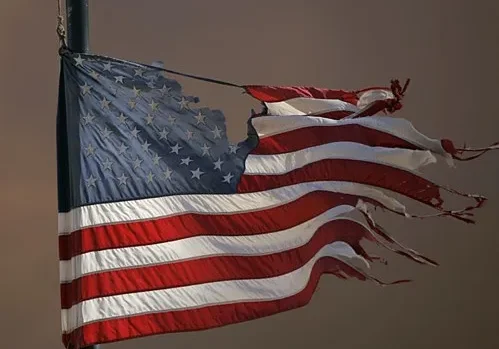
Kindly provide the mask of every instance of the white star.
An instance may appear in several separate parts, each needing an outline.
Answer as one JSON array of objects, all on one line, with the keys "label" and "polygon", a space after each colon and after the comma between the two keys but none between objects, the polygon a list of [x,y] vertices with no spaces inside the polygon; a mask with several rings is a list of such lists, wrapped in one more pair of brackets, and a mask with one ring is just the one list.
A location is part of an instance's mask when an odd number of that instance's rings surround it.
[{"label": "white star", "polygon": [[125,124],[125,123],[128,118],[122,113],[120,113],[120,116],[118,118],[120,124]]},{"label": "white star", "polygon": [[124,82],[123,83],[124,76],[116,76],[115,79],[115,83],[119,83],[123,84]]},{"label": "white star", "polygon": [[103,138],[106,139],[110,137],[110,135],[114,132],[110,131],[106,126],[103,131],[101,133]]},{"label": "white star", "polygon": [[104,96],[103,100],[101,100],[101,108],[103,109],[107,109],[105,108],[109,109],[109,104],[112,102],[108,101]]},{"label": "white star", "polygon": [[202,151],[202,156],[207,155],[209,155],[209,150],[212,148],[210,147],[205,143],[201,148],[203,152]]},{"label": "white star", "polygon": [[158,109],[159,103],[157,103],[153,100],[150,101],[152,102],[148,105],[150,106],[152,111],[154,112],[155,111]]},{"label": "white star", "polygon": [[112,72],[111,71],[111,64],[110,62],[106,62],[108,63],[104,64],[103,70],[106,71]]},{"label": "white star", "polygon": [[148,81],[146,84],[149,88],[153,89],[155,88],[155,84],[154,81],[150,80],[152,81]]},{"label": "white star", "polygon": [[85,95],[90,92],[91,88],[92,87],[85,82],[86,83],[82,86],[80,86],[82,95]]},{"label": "white star", "polygon": [[142,165],[143,160],[138,158],[138,155],[133,162],[133,167],[134,169],[141,168],[141,163]]},{"label": "white star", "polygon": [[168,122],[173,125],[175,123],[176,119],[173,115],[170,114],[168,117]]},{"label": "white star", "polygon": [[207,117],[200,112],[195,116],[194,116],[197,121],[196,124],[197,125],[201,123],[201,124],[205,124],[205,119]]},{"label": "white star", "polygon": [[185,131],[187,138],[187,140],[191,140],[194,136],[194,132],[190,131],[191,130],[187,130]]},{"label": "white star", "polygon": [[96,80],[98,80],[100,75],[96,72],[94,71],[93,71],[89,74]]},{"label": "white star", "polygon": [[110,171],[112,170],[113,160],[112,162],[109,158],[105,158],[107,159],[102,163],[104,171]]},{"label": "white star", "polygon": [[191,169],[192,177],[190,178],[196,178],[200,180],[200,176],[205,173],[201,171],[200,172],[200,168],[197,168],[197,169],[193,171]]},{"label": "white star", "polygon": [[126,152],[129,147],[125,145],[124,144],[123,142],[118,149],[118,153],[119,155],[123,155],[125,152],[126,154]]},{"label": "white star", "polygon": [[180,109],[180,110],[187,109],[188,109],[189,106],[188,106],[190,102],[183,97],[182,96],[180,103],[179,101]]},{"label": "white star", "polygon": [[141,90],[136,88],[134,85],[133,88],[134,95],[136,98],[140,96],[141,92]]},{"label": "white star", "polygon": [[213,132],[214,138],[214,139],[221,138],[221,136],[222,130],[217,127],[219,126],[215,126],[215,129],[211,130],[212,134]]},{"label": "white star", "polygon": [[138,134],[142,131],[138,130],[135,126],[134,129],[131,131],[130,132],[134,138],[138,138]]},{"label": "white star", "polygon": [[95,116],[92,115],[88,113],[87,114],[84,118],[83,116],[84,123],[85,125],[92,124],[94,119],[95,119]]},{"label": "white star", "polygon": [[236,154],[237,150],[240,148],[239,145],[235,144],[236,145],[229,145],[229,153],[232,153]]},{"label": "white star", "polygon": [[171,89],[170,87],[166,87],[166,85],[162,85],[164,86],[160,89],[161,94],[164,96],[166,94],[170,95]]},{"label": "white star", "polygon": [[86,184],[88,188],[89,188],[93,186],[94,187],[96,186],[95,183],[98,179],[99,178],[96,178],[91,174],[89,178],[87,179],[85,179]]},{"label": "white star", "polygon": [[216,171],[217,169],[221,171],[221,167],[224,162],[220,160],[222,159],[218,158],[219,159],[215,162],[214,163],[215,167],[214,165],[214,168]]},{"label": "white star", "polygon": [[143,77],[144,70],[140,68],[136,69],[135,70],[135,76],[138,76]]},{"label": "white star", "polygon": [[152,183],[155,176],[151,171],[147,174],[147,183]]},{"label": "white star", "polygon": [[225,176],[222,177],[224,178],[222,182],[226,182],[226,183],[230,184],[231,179],[234,177],[231,173],[229,173]]},{"label": "white star", "polygon": [[165,180],[167,180],[171,179],[171,178],[173,171],[168,168],[164,171],[163,170],[163,175]]},{"label": "white star", "polygon": [[160,133],[159,131],[160,138],[159,138],[160,140],[164,139],[167,140],[167,137],[169,133],[164,127]]},{"label": "white star", "polygon": [[119,181],[119,185],[125,185],[125,186],[127,185],[126,180],[127,182],[128,178],[124,173],[119,177],[117,177],[118,181]]},{"label": "white star", "polygon": [[128,102],[128,104],[130,108],[131,109],[135,109],[137,102],[131,99]]},{"label": "white star", "polygon": [[173,147],[171,147],[171,153],[176,153],[177,155],[179,154],[179,150],[183,148],[181,147],[180,147],[178,143]]},{"label": "white star", "polygon": [[153,124],[154,116],[153,116],[149,114],[148,113],[146,117],[144,117],[144,118],[146,122],[147,125],[151,125]]},{"label": "white star", "polygon": [[149,148],[151,144],[147,142],[147,139],[141,146],[144,152],[148,152],[149,150]]},{"label": "white star", "polygon": [[96,148],[91,144],[88,144],[88,145],[85,149],[87,156],[94,155],[95,153]]},{"label": "white star", "polygon": [[155,155],[152,159],[154,165],[159,165],[159,162],[161,158],[161,157],[157,155],[159,154],[155,154]]},{"label": "white star", "polygon": [[190,157],[186,157],[188,158],[181,159],[181,165],[185,165],[188,166],[190,162],[194,162],[193,161]]},{"label": "white star", "polygon": [[83,66],[84,59],[80,56],[82,55],[80,55],[77,57],[73,59],[76,61],[76,66]]}]

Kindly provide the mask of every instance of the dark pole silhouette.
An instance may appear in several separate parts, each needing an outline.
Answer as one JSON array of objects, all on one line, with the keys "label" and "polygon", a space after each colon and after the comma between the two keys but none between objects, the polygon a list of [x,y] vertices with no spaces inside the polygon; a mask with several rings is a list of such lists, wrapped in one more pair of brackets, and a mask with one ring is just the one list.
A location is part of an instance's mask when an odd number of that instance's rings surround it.
[{"label": "dark pole silhouette", "polygon": [[67,30],[68,42],[68,46],[72,51],[77,52],[86,53],[89,48],[89,21],[88,0],[66,0]]},{"label": "dark pole silhouette", "polygon": [[[75,52],[79,52],[84,53],[88,52],[89,46],[89,21],[88,0],[66,0],[67,35],[68,43],[68,48]],[[89,347],[83,348],[84,349],[99,349],[99,345],[94,345]]]}]

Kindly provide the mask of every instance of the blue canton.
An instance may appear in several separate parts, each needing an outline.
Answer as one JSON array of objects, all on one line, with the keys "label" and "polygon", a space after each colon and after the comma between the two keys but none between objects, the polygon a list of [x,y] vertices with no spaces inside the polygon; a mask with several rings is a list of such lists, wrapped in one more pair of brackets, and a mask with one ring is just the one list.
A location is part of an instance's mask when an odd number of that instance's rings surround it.
[{"label": "blue canton", "polygon": [[224,116],[221,111],[194,107],[200,101],[195,97],[183,95],[180,84],[175,80],[164,76],[163,71],[154,67],[92,55],[66,53],[62,57],[62,67],[64,76],[68,143],[68,171],[72,173],[74,187],[68,188],[72,195],[72,206],[170,195],[187,194],[234,193],[240,177],[244,170],[244,163],[248,153],[257,145],[257,138],[250,128],[249,136],[246,140],[237,144],[229,144]]}]

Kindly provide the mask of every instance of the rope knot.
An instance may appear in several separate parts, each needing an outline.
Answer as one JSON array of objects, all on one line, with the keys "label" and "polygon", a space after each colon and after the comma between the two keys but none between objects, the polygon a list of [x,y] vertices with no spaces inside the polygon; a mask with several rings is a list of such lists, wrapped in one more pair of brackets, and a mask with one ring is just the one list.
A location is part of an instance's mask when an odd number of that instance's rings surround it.
[{"label": "rope knot", "polygon": [[58,8],[57,23],[56,32],[58,36],[60,42],[61,48],[66,47],[66,32],[64,24],[64,18],[62,10],[62,1],[58,0],[57,5],[58,3]]},{"label": "rope knot", "polygon": [[63,16],[59,15],[58,17],[57,15],[57,30],[56,28],[57,34],[58,36],[61,41],[64,41],[66,37],[66,33],[64,25],[64,20]]}]

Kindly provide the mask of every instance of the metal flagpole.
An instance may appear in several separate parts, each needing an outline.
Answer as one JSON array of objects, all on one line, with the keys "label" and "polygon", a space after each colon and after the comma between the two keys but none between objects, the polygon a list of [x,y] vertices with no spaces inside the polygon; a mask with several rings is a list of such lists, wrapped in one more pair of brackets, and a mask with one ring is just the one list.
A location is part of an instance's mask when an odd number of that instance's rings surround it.
[{"label": "metal flagpole", "polygon": [[[68,47],[71,51],[84,53],[88,52],[89,46],[89,21],[88,0],[66,0],[67,35]],[[84,349],[99,349],[100,345],[94,345],[89,347],[83,348]]]},{"label": "metal flagpole", "polygon": [[89,41],[89,23],[88,0],[66,0],[67,35],[68,37],[68,46],[72,51],[77,52],[85,53],[88,51]]}]

